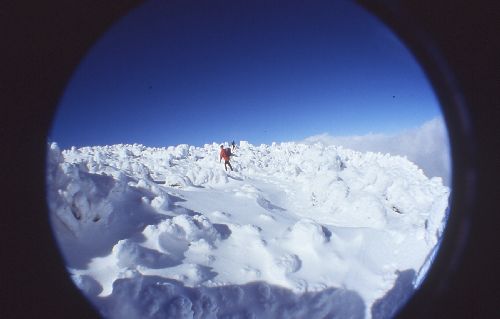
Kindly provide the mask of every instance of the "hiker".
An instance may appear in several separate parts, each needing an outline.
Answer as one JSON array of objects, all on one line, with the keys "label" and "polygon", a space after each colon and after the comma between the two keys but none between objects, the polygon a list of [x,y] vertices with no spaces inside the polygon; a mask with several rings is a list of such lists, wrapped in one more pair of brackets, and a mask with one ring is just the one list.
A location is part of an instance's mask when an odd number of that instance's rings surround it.
[{"label": "hiker", "polygon": [[236,147],[235,141],[233,140],[231,144],[232,146],[232,150],[235,151]]},{"label": "hiker", "polygon": [[[220,163],[223,157],[225,161],[225,169],[227,172],[227,167],[229,164],[229,168],[233,171],[233,169],[229,161],[230,159],[230,151],[229,147],[226,151],[226,149],[224,149],[223,145],[220,145]],[[229,153],[228,151],[229,149]]]}]

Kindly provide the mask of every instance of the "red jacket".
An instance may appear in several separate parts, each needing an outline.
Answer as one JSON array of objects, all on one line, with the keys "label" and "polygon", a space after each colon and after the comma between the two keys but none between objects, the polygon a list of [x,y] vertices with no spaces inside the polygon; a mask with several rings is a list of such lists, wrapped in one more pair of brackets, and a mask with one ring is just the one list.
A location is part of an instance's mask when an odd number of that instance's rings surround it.
[{"label": "red jacket", "polygon": [[225,150],[226,149],[221,149],[220,154],[220,159],[224,158],[225,161],[229,161],[229,159],[230,159]]}]

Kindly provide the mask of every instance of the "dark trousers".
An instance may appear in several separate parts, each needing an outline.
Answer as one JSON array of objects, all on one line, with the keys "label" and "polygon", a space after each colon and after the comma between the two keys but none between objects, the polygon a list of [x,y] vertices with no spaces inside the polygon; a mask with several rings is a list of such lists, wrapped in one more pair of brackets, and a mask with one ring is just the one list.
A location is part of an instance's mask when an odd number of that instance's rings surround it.
[{"label": "dark trousers", "polygon": [[225,160],[225,169],[227,172],[227,165],[229,165],[229,167],[231,170],[232,172],[233,170],[233,169],[229,161],[230,160]]}]

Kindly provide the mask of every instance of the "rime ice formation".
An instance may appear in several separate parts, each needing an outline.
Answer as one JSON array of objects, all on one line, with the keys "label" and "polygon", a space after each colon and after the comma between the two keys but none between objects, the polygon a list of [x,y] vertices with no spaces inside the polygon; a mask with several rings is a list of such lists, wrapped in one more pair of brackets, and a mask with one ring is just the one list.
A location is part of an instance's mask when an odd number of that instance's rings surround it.
[{"label": "rime ice formation", "polygon": [[55,143],[49,146],[47,164],[47,195],[54,230],[73,280],[93,302],[104,316],[112,318],[235,318],[241,316],[260,318],[367,318],[384,316],[378,307],[394,286],[402,272],[414,282],[408,286],[413,289],[424,275],[425,263],[435,250],[443,230],[449,193],[440,178],[428,179],[418,167],[404,158],[385,154],[355,152],[341,147],[290,143],[255,146],[241,141],[232,158],[233,172],[224,172],[224,165],[219,163],[219,144],[208,144],[203,147],[183,145],[165,148],[151,148],[136,144],[77,148],[61,151]]}]

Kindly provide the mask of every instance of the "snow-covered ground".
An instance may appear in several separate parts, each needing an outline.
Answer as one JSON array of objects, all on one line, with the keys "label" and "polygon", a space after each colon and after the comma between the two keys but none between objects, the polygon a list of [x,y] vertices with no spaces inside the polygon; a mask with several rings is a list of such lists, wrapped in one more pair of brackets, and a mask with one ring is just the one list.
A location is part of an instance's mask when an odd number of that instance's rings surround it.
[{"label": "snow-covered ground", "polygon": [[325,133],[306,138],[302,143],[311,144],[319,142],[329,145],[340,145],[346,148],[362,152],[375,152],[388,153],[403,156],[419,166],[428,177],[438,176],[442,177],[444,186],[451,186],[451,163],[448,133],[444,119],[441,117],[436,117],[422,124],[421,126],[403,131],[393,135],[383,134],[370,134],[355,136],[331,136]]},{"label": "snow-covered ground", "polygon": [[149,148],[138,144],[80,148],[61,151],[54,142],[49,146],[47,168],[48,200],[54,230],[73,280],[106,318],[304,318],[387,318],[401,306],[423,276],[443,230],[448,201],[449,191],[440,178],[427,178],[415,164],[402,157],[376,153],[362,153],[334,146],[289,143],[256,146],[241,141],[231,158],[234,172],[225,172],[223,164],[219,163],[219,143],[198,147],[183,145],[165,148]]}]

